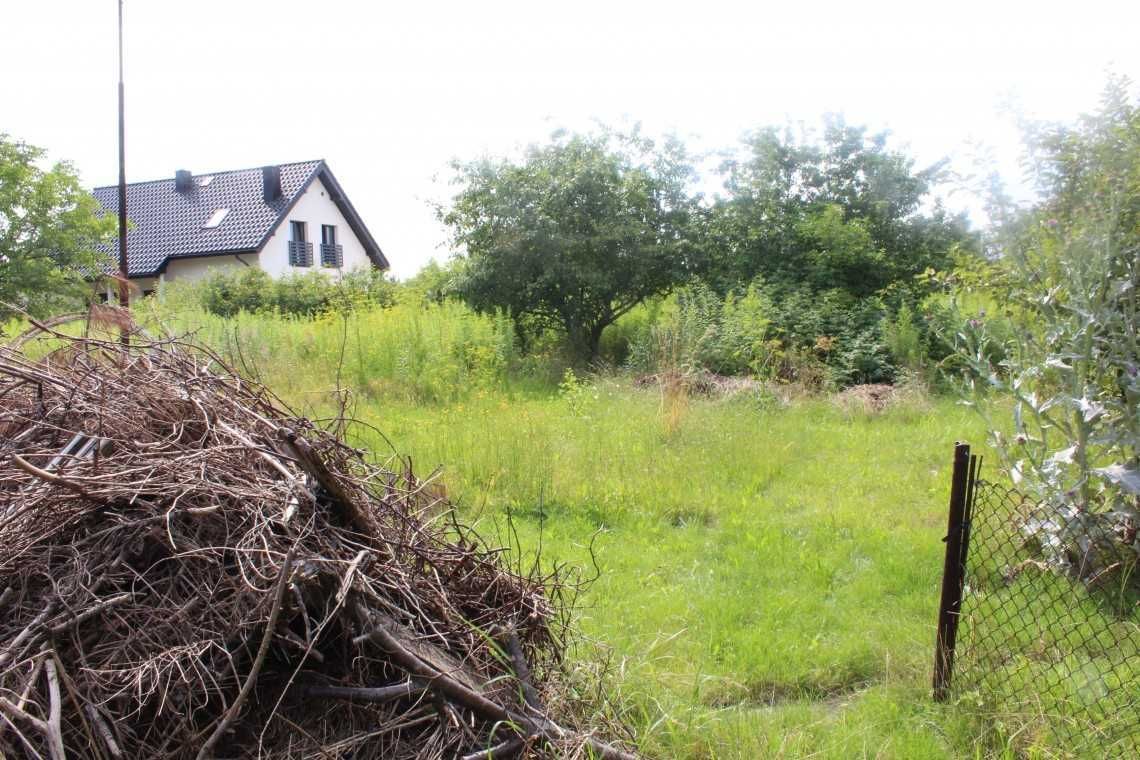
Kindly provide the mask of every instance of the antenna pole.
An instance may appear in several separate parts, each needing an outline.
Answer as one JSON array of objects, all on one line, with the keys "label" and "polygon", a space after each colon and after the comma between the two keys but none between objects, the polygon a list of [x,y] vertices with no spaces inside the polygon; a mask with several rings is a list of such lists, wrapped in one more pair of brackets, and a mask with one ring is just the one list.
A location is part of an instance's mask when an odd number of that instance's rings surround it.
[{"label": "antenna pole", "polygon": [[[118,286],[119,304],[122,308],[129,309],[129,297],[128,280],[129,272],[127,250],[127,200],[125,162],[125,121],[123,69],[123,0],[118,0],[118,133],[119,167],[118,203],[119,217],[119,281]],[[125,344],[128,340],[128,333],[124,327],[121,338]]]}]

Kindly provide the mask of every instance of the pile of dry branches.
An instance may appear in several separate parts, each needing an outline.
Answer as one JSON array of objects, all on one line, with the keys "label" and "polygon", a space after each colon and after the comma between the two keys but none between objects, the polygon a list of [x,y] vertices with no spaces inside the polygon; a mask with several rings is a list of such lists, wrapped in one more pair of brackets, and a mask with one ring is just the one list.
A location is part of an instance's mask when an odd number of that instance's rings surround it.
[{"label": "pile of dry branches", "polygon": [[429,497],[413,475],[379,466],[329,432],[292,414],[263,388],[239,378],[209,351],[175,341],[71,339],[45,330],[57,347],[34,361],[25,348],[0,348],[0,756],[57,758],[310,757],[394,758],[631,757],[578,724],[561,665],[566,623],[555,576],[521,573]]}]

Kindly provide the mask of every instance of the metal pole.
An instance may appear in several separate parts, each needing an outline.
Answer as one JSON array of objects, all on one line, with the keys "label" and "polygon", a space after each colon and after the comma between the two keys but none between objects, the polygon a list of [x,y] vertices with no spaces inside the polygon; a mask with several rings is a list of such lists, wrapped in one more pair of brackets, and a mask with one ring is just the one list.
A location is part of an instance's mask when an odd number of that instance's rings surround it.
[{"label": "metal pole", "polygon": [[964,443],[955,444],[947,534],[944,540],[946,545],[939,611],[933,681],[933,695],[935,700],[941,702],[948,698],[953,665],[955,643],[961,608],[964,574],[964,557],[963,546],[968,494],[970,490],[971,457],[969,445]]},{"label": "metal pole", "polygon": [[[125,309],[129,309],[129,295],[128,284],[129,270],[127,250],[127,197],[125,163],[125,119],[123,69],[123,0],[118,0],[118,68],[119,72],[118,89],[118,132],[119,166],[118,204],[119,218],[119,305]],[[121,334],[121,339],[124,343],[128,342],[128,333],[125,327]]]}]

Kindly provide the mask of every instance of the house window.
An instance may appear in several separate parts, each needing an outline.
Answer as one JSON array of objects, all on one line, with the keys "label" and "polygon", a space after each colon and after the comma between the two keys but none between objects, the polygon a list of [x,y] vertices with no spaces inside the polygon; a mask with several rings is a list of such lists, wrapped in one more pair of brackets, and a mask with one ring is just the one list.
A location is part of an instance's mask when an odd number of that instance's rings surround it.
[{"label": "house window", "polygon": [[343,267],[343,251],[341,246],[337,243],[336,228],[334,225],[322,225],[321,262],[322,266],[332,268],[339,268]]},{"label": "house window", "polygon": [[218,227],[226,217],[230,210],[227,208],[221,208],[214,211],[210,218],[204,223],[204,228],[210,229]]},{"label": "house window", "polygon": [[288,254],[290,266],[299,267],[308,267],[312,265],[312,244],[307,242],[306,222],[300,221],[290,221],[290,240],[288,244]]}]

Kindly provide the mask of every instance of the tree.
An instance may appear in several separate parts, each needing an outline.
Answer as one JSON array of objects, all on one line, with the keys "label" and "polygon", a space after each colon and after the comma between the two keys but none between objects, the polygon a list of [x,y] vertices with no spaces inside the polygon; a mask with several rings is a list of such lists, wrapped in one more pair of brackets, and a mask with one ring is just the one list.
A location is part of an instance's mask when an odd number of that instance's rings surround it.
[{"label": "tree", "polygon": [[770,282],[796,287],[806,282],[817,288],[839,287],[857,296],[867,296],[892,283],[908,281],[928,268],[942,269],[950,265],[950,251],[956,246],[974,247],[964,217],[948,214],[937,202],[924,212],[931,190],[941,176],[942,164],[916,170],[912,158],[888,147],[886,133],[868,135],[866,128],[847,125],[839,116],[827,119],[819,143],[796,138],[790,130],[763,129],[745,138],[743,155],[728,159],[722,167],[727,195],[717,206],[715,228],[720,255],[713,271],[720,284],[730,287],[760,275]]},{"label": "tree", "polygon": [[439,210],[465,260],[457,291],[477,311],[503,309],[539,328],[553,327],[562,330],[582,356],[596,357],[602,330],[647,298],[663,292],[686,279],[701,266],[701,250],[695,233],[703,215],[698,202],[688,191],[694,173],[680,142],[672,139],[659,146],[637,134],[620,134],[607,130],[597,134],[555,134],[547,145],[529,147],[521,161],[487,160],[453,164],[460,188],[448,208]]},{"label": "tree", "polygon": [[35,315],[42,315],[82,299],[86,279],[100,271],[105,255],[98,252],[99,244],[110,240],[116,225],[115,217],[103,213],[96,199],[83,189],[72,166],[65,162],[57,163],[46,171],[37,165],[44,155],[44,150],[10,138],[0,132],[0,318],[5,314],[4,302],[24,309]]}]

